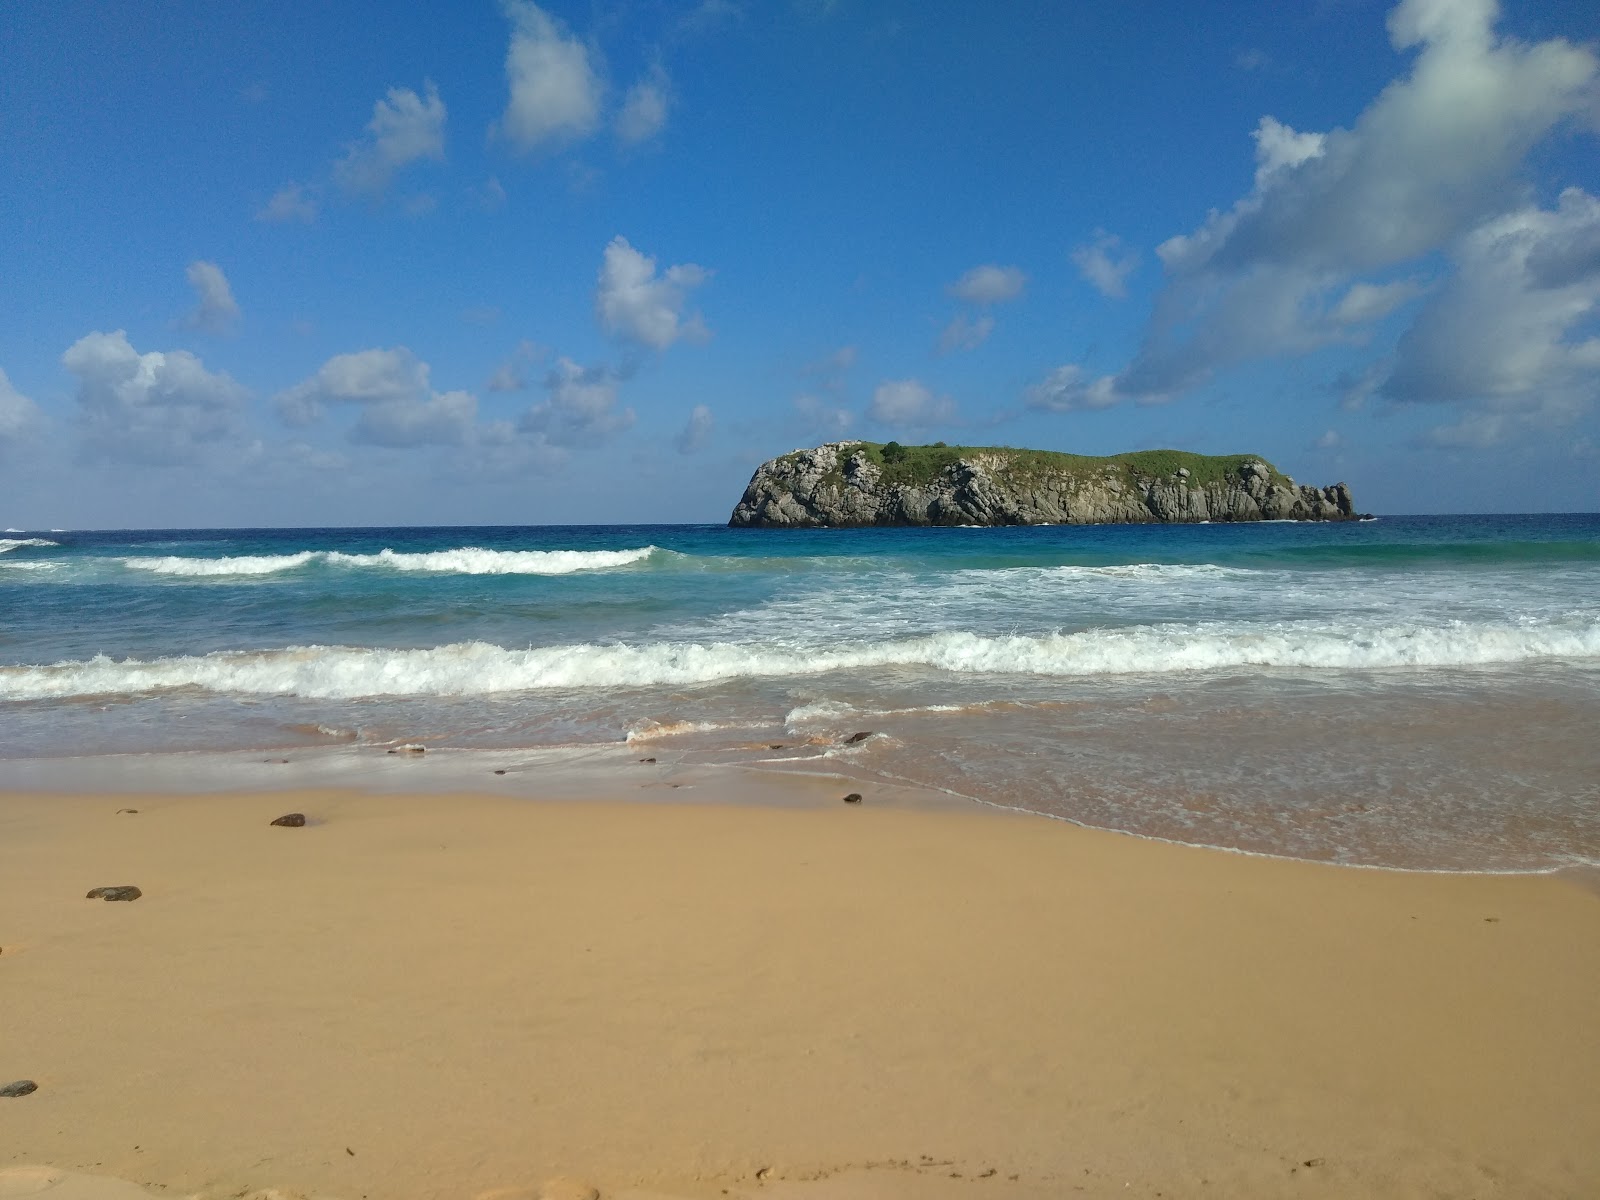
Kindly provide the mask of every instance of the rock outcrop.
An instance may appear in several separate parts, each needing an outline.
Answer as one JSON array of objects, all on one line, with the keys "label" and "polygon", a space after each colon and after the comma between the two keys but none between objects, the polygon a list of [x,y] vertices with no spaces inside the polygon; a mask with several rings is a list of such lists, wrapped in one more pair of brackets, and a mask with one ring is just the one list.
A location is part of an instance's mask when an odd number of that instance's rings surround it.
[{"label": "rock outcrop", "polygon": [[772,459],[758,467],[728,523],[737,527],[834,527],[1236,522],[1266,520],[1338,521],[1360,519],[1345,483],[1320,488],[1296,484],[1264,460],[1253,456],[1205,456],[1174,451],[1148,451],[1100,458],[1007,448],[911,447],[861,442],[834,442]]}]

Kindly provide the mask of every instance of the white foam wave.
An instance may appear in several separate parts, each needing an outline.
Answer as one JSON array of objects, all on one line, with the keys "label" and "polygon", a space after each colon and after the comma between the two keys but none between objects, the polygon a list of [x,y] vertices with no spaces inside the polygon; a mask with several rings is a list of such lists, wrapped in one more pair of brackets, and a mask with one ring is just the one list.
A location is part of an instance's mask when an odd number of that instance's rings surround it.
[{"label": "white foam wave", "polygon": [[175,556],[122,558],[123,566],[162,575],[203,577],[208,576],[258,576],[294,569],[305,565],[312,560],[316,552],[306,551],[288,555],[234,556],[215,558],[195,558]]},{"label": "white foam wave", "polygon": [[315,562],[341,568],[385,568],[399,571],[478,575],[516,574],[555,575],[625,566],[643,560],[658,551],[654,546],[611,551],[501,551],[471,547],[429,552],[408,553],[385,549],[374,554],[350,554],[334,551],[302,551],[293,554],[204,558],[175,556],[122,558],[123,566],[156,574],[191,577],[258,576],[299,569]]},{"label": "white foam wave", "polygon": [[469,696],[539,690],[678,686],[739,678],[807,676],[842,670],[923,667],[961,673],[1078,677],[1256,668],[1359,669],[1472,666],[1549,659],[1600,660],[1600,620],[1591,615],[1569,621],[1494,625],[1329,626],[1319,623],[1160,625],[1031,636],[990,636],[962,631],[828,648],[784,643],[650,643],[638,645],[581,644],[511,650],[475,641],[415,650],[311,646],[256,652],[225,652],[142,661],[100,657],[51,665],[0,668],[0,700],[144,693],[190,686],[220,693],[338,698],[410,695]]},{"label": "white foam wave", "polygon": [[24,547],[58,547],[60,543],[48,539],[36,538],[24,538],[20,539],[0,538],[0,554]]}]

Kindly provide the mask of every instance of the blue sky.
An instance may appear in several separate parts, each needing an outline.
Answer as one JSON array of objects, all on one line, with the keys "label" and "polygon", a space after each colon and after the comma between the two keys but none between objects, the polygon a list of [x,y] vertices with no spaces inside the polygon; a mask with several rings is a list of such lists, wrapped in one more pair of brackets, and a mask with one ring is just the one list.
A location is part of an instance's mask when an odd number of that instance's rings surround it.
[{"label": "blue sky", "polygon": [[1590,3],[1447,1],[1095,5],[814,0],[549,3],[124,4],[13,0],[0,13],[0,525],[20,527],[723,521],[761,459],[835,437],[1023,445],[1098,454],[1153,446],[1263,454],[1304,482],[1349,481],[1362,507],[1389,512],[1600,509],[1600,10]]}]

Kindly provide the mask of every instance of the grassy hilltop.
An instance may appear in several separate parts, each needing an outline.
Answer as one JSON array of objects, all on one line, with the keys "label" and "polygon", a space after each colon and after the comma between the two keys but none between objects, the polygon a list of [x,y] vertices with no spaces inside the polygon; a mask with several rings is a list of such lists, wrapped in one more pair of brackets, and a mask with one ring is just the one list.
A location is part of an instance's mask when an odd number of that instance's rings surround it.
[{"label": "grassy hilltop", "polygon": [[[881,483],[923,487],[939,477],[946,468],[962,458],[984,457],[996,461],[995,473],[1018,483],[1034,478],[1073,477],[1103,479],[1116,474],[1128,481],[1174,477],[1180,468],[1188,469],[1190,486],[1237,479],[1242,465],[1256,460],[1267,465],[1274,483],[1287,482],[1287,477],[1258,455],[1205,455],[1175,450],[1148,450],[1105,456],[1094,456],[1007,447],[955,446],[938,443],[916,446],[862,441],[842,446],[841,461],[859,449],[882,471]],[[828,475],[823,482],[843,484],[842,470],[837,481]],[[795,459],[802,451],[780,457],[779,462]]]}]

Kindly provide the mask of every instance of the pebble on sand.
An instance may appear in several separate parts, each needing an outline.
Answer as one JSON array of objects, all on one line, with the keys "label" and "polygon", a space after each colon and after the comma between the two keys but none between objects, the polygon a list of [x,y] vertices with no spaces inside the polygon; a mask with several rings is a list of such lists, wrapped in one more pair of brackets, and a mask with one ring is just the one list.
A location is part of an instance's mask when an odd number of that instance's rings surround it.
[{"label": "pebble on sand", "polygon": [[269,825],[287,827],[303,827],[306,823],[306,816],[301,813],[289,813],[272,820]]},{"label": "pebble on sand", "polygon": [[843,743],[847,745],[859,743],[875,735],[872,731],[859,731],[846,738]]},{"label": "pebble on sand", "polygon": [[132,901],[138,899],[142,894],[141,889],[136,886],[128,885],[95,887],[86,893],[86,899],[100,899],[106,901]]},{"label": "pebble on sand", "polygon": [[863,798],[861,794],[852,792],[843,797],[843,802],[849,804],[858,804],[862,802]]},{"label": "pebble on sand", "polygon": [[391,749],[386,752],[391,755],[414,754],[424,754],[427,748],[420,744],[407,744]]},{"label": "pebble on sand", "polygon": [[0,1085],[0,1097],[20,1097],[28,1095],[37,1090],[37,1085],[34,1081],[23,1079]]}]

